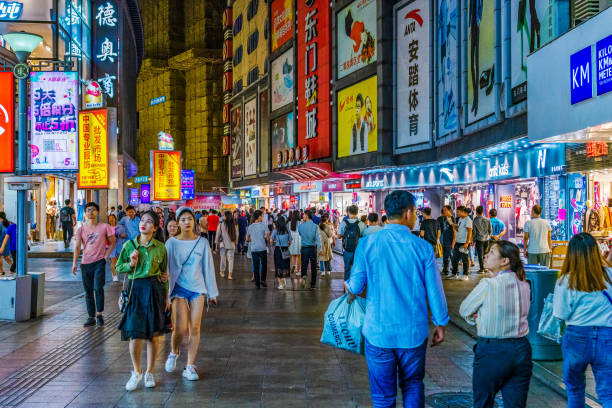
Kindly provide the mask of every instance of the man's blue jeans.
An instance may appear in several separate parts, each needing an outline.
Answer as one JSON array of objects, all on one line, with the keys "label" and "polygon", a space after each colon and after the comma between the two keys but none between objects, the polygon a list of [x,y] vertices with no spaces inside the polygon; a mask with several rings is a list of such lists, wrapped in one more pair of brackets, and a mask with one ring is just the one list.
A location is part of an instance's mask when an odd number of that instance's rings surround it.
[{"label": "man's blue jeans", "polygon": [[404,408],[420,408],[424,406],[424,387],[423,380],[425,373],[425,363],[427,344],[427,340],[420,346],[416,348],[379,348],[369,343],[366,338],[365,343],[365,355],[368,367],[372,402],[374,408],[396,407],[397,385],[399,378],[399,385],[402,390]]},{"label": "man's blue jeans", "polygon": [[344,268],[345,268],[344,273],[344,279],[346,282],[350,278],[350,274],[353,263],[355,253],[344,250],[343,252]]},{"label": "man's blue jeans", "polygon": [[568,399],[568,408],[583,408],[585,404],[585,371],[590,363],[595,379],[597,396],[604,408],[612,408],[612,327],[580,326],[569,325],[566,330],[562,340],[563,366],[563,376],[566,387]]}]

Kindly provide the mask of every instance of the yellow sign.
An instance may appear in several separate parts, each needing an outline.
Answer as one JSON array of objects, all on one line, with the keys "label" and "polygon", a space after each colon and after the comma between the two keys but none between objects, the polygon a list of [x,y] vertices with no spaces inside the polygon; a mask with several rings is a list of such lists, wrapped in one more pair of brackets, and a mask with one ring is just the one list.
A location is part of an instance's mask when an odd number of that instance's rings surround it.
[{"label": "yellow sign", "polygon": [[338,92],[338,102],[337,106],[338,112],[338,157],[343,157],[370,152],[377,151],[377,77],[374,76],[370,78],[344,89]]},{"label": "yellow sign", "polygon": [[108,117],[106,109],[93,110],[83,111],[79,113],[79,162],[78,189],[95,188],[108,188],[109,181],[108,138]]},{"label": "yellow sign", "polygon": [[153,190],[152,195],[153,201],[181,201],[181,151],[151,151],[151,173],[152,177],[151,184]]}]

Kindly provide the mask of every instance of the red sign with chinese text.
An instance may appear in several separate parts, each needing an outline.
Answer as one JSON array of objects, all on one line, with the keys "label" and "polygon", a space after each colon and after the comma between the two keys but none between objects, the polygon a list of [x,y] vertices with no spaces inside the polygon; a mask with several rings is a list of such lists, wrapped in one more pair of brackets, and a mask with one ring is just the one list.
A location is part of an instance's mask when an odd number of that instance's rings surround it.
[{"label": "red sign with chinese text", "polygon": [[12,173],[14,170],[14,81],[12,72],[0,72],[0,152],[3,152],[0,156],[0,173]]},{"label": "red sign with chinese text", "polygon": [[607,156],[608,154],[608,149],[607,142],[588,142],[586,148],[586,157],[594,157]]},{"label": "red sign with chinese text", "polygon": [[298,124],[297,133],[299,146],[308,146],[309,159],[320,159],[331,155],[330,90],[331,68],[331,14],[328,2],[321,0],[297,1],[297,62],[296,66],[298,91]]},{"label": "red sign with chinese text", "polygon": [[271,5],[271,51],[274,52],[285,43],[293,37],[293,0],[274,0]]}]

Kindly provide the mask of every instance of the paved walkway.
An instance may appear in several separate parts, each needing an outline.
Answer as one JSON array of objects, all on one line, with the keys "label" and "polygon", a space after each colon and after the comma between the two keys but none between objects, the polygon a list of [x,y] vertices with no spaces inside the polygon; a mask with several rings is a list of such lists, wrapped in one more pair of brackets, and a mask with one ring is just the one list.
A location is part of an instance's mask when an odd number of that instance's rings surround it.
[{"label": "paved walkway", "polygon": [[[197,362],[201,380],[194,383],[184,380],[179,372],[167,375],[162,369],[170,341],[164,344],[155,374],[158,386],[154,389],[140,388],[130,394],[123,388],[131,369],[127,343],[122,342],[115,327],[120,317],[116,304],[121,285],[109,282],[106,287],[106,327],[83,329],[82,324],[86,317],[83,296],[72,297],[72,289],[62,295],[68,299],[47,307],[43,318],[23,323],[0,323],[0,406],[46,407],[185,406],[192,403],[205,407],[371,407],[367,369],[364,358],[320,344],[322,318],[329,301],[342,293],[342,273],[338,272],[320,282],[316,291],[281,291],[274,289],[270,277],[268,289],[254,290],[247,257],[237,255],[233,282],[218,278],[220,289],[220,306],[209,311],[204,318],[201,344]],[[426,393],[429,407],[462,407],[461,398],[470,398],[473,338],[451,325],[447,333],[447,340],[439,347],[427,351]],[[538,381],[532,380],[528,407],[565,407],[565,399]],[[48,260],[39,268],[53,267],[48,273],[48,294],[57,290],[51,284],[69,287],[80,284],[70,273],[70,263]],[[334,270],[341,271],[341,259],[334,259]],[[179,368],[184,364],[184,357],[180,357]]]}]

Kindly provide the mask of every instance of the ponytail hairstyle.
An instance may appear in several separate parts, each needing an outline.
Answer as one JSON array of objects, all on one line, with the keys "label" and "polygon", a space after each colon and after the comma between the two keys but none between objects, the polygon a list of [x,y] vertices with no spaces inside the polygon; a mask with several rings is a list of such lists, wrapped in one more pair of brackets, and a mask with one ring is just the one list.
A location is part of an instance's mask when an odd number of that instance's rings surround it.
[{"label": "ponytail hairstyle", "polygon": [[237,238],[236,235],[236,227],[234,218],[231,212],[230,211],[226,211],[224,215],[224,221],[223,221],[226,227],[227,231],[228,234],[231,240],[231,241],[235,243]]},{"label": "ponytail hairstyle", "polygon": [[141,218],[145,216],[145,215],[149,215],[153,220],[154,228],[153,238],[163,243],[164,241],[164,235],[162,230],[160,227],[160,218],[158,214],[154,211],[152,210],[148,210],[143,213]]},{"label": "ponytail hairstyle", "polygon": [[520,281],[525,281],[526,277],[523,263],[520,256],[520,251],[519,247],[515,244],[509,241],[504,240],[492,241],[487,252],[490,251],[493,246],[497,246],[501,258],[507,258],[509,261],[509,269],[512,270]]}]

